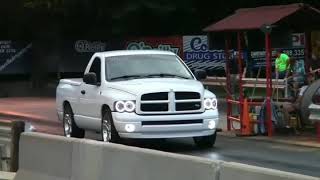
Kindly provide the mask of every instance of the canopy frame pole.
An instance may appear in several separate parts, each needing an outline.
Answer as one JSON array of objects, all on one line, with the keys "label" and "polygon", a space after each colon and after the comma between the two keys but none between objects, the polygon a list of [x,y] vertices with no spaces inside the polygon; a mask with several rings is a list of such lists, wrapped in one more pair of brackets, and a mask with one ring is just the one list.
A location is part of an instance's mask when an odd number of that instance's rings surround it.
[{"label": "canopy frame pole", "polygon": [[231,90],[230,73],[230,51],[229,53],[230,47],[230,35],[228,34],[226,34],[225,41],[225,50],[224,55],[225,53],[226,76],[227,93],[227,130],[230,131],[231,129],[231,121],[228,117],[232,116],[232,105],[228,100],[232,100],[232,95],[230,94]]},{"label": "canopy frame pole", "polygon": [[265,32],[265,38],[266,62],[266,74],[267,84],[266,95],[267,93],[266,102],[266,116],[267,128],[268,136],[271,137],[273,136],[272,117],[271,101],[272,93],[272,72],[271,74],[272,67],[271,56],[272,58],[271,49],[271,42],[270,33],[272,32]]},{"label": "canopy frame pole", "polygon": [[242,72],[242,46],[241,42],[243,34],[241,31],[238,31],[237,34],[237,48],[238,52],[237,56],[238,62],[238,66],[239,84],[239,97],[240,105],[239,103],[240,115],[240,122],[241,132],[243,128],[243,106],[242,108],[243,102],[243,97],[244,99],[243,93],[243,89]]}]

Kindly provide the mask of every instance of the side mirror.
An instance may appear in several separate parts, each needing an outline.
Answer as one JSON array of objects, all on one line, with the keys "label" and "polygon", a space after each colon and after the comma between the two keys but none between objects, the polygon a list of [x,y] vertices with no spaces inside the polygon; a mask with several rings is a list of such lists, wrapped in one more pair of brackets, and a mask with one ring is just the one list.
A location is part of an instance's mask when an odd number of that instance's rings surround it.
[{"label": "side mirror", "polygon": [[198,81],[199,80],[203,80],[207,78],[207,74],[206,71],[202,70],[195,70],[194,74]]},{"label": "side mirror", "polygon": [[83,82],[85,82],[87,84],[93,85],[97,85],[97,77],[95,73],[93,72],[88,72],[90,73],[86,73],[83,78]]}]

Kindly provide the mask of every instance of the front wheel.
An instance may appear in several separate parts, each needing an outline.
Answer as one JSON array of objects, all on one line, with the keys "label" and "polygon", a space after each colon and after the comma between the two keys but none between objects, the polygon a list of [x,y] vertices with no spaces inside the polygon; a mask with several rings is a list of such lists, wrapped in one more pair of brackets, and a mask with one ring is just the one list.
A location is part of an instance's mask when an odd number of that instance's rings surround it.
[{"label": "front wheel", "polygon": [[102,140],[105,142],[111,142],[116,143],[120,141],[120,137],[113,123],[113,120],[112,115],[110,110],[106,110],[104,113],[102,118],[101,129]]},{"label": "front wheel", "polygon": [[214,146],[216,139],[217,134],[216,131],[213,135],[198,137],[194,137],[193,140],[194,138],[194,142],[198,147],[203,148],[212,148]]},{"label": "front wheel", "polygon": [[74,117],[73,112],[69,104],[64,106],[63,121],[64,135],[67,137],[84,138],[85,133],[83,129],[79,128],[76,124],[74,120]]}]

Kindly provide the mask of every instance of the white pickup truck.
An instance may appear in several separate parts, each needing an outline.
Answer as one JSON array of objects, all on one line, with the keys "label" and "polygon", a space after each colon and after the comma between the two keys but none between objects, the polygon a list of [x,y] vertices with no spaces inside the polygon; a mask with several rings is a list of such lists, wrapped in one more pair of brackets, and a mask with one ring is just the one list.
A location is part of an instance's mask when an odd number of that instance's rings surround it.
[{"label": "white pickup truck", "polygon": [[216,127],[219,122],[216,96],[205,88],[198,80],[207,78],[205,71],[197,71],[193,74],[185,64],[178,56],[171,52],[148,50],[126,50],[124,51],[112,51],[99,53],[95,53],[88,64],[82,79],[61,79],[57,89],[56,107],[59,119],[63,122],[65,136],[83,138],[86,130],[101,132],[102,140],[108,142],[116,142],[123,138],[166,138],[193,137],[196,144],[203,147],[210,147],[214,145],[216,137]]}]

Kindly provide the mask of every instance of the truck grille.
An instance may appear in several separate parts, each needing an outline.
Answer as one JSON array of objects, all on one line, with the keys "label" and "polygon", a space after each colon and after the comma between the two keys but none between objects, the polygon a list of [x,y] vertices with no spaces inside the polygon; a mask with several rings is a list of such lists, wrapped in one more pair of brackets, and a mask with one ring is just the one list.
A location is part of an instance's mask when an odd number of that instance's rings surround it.
[{"label": "truck grille", "polygon": [[186,103],[176,103],[176,111],[180,111],[195,110],[199,110],[201,107],[201,102],[190,102]]},{"label": "truck grille", "polygon": [[173,92],[161,92],[144,94],[141,96],[140,107],[137,112],[139,114],[171,114],[188,113],[192,113],[201,112],[202,108],[201,94],[197,92],[175,92],[171,91]]},{"label": "truck grille", "polygon": [[175,95],[176,100],[191,99],[200,99],[200,94],[196,92],[176,92]]},{"label": "truck grille", "polygon": [[160,100],[168,100],[168,92],[160,92],[158,93],[153,93],[145,94],[141,96],[141,101],[145,101]]},{"label": "truck grille", "polygon": [[168,105],[168,103],[161,103],[157,104],[141,104],[141,111],[148,112],[153,112],[158,111],[163,112],[164,110],[164,112],[169,110]]}]

